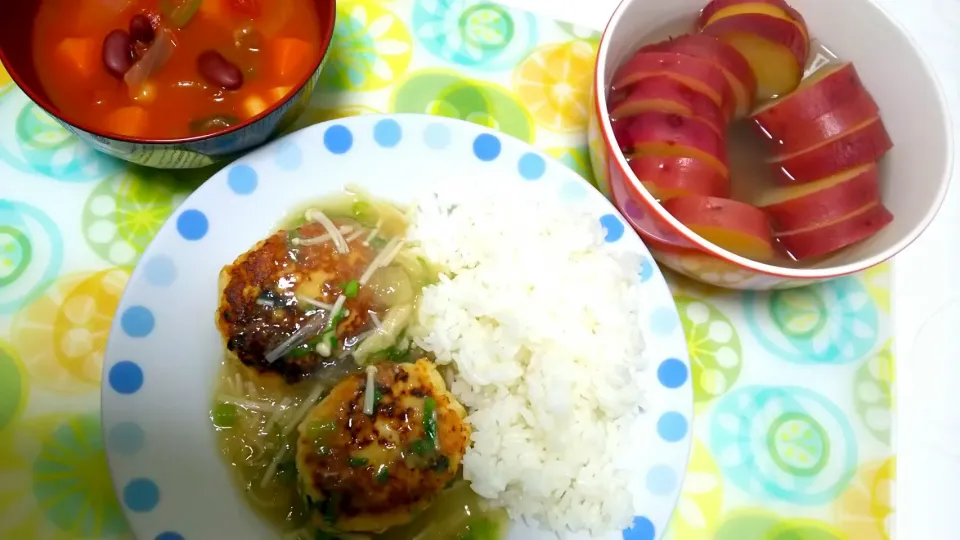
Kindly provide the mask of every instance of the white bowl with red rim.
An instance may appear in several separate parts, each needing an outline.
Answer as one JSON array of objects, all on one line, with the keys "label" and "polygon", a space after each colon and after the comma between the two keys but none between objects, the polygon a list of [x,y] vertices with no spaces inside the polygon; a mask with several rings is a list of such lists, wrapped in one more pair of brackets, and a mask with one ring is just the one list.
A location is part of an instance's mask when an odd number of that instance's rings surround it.
[{"label": "white bowl with red rim", "polygon": [[894,216],[894,221],[872,237],[804,267],[777,266],[748,259],[709,243],[665,211],[634,175],[616,143],[608,113],[608,93],[615,70],[639,48],[665,28],[677,27],[685,22],[693,29],[695,19],[708,0],[622,0],[608,23],[599,46],[589,124],[589,151],[595,175],[602,192],[611,198],[641,236],[660,263],[693,279],[726,288],[757,290],[795,287],[858,272],[890,259],[919,237],[936,215],[944,199],[952,173],[953,140],[945,96],[931,68],[916,44],[901,26],[871,0],[845,0],[837,3],[818,0],[787,0],[805,19],[812,37],[826,44],[840,59],[853,62],[862,81],[880,107],[882,118],[895,146],[880,162],[882,200]]}]

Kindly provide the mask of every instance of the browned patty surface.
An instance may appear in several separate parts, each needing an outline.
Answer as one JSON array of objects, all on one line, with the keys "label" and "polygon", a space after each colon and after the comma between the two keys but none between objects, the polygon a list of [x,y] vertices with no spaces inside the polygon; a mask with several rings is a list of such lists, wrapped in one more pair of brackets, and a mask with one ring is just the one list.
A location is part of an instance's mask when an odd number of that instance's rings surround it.
[{"label": "browned patty surface", "polygon": [[[442,378],[432,363],[422,359],[414,364],[379,363],[375,380],[379,397],[374,416],[363,414],[363,407],[366,390],[366,374],[356,374],[344,379],[308,415],[300,427],[297,461],[302,491],[311,498],[315,524],[345,531],[376,531],[408,522],[434,498],[456,475],[469,442],[470,432],[464,409],[446,389]],[[437,443],[425,454],[413,454],[414,443],[426,440],[424,404],[428,396],[436,402]],[[335,429],[318,440],[311,439],[308,426],[311,422],[327,424]]]},{"label": "browned patty surface", "polygon": [[[364,235],[349,243],[350,251],[346,254],[337,253],[332,240],[320,245],[302,245],[290,250],[288,231],[279,231],[257,245],[221,271],[221,300],[217,315],[217,325],[224,339],[228,352],[242,363],[262,375],[278,376],[288,383],[298,382],[324,363],[333,361],[314,352],[301,355],[292,354],[268,364],[263,356],[296,331],[308,320],[311,307],[296,300],[298,294],[329,304],[334,303],[348,281],[358,279],[375,257],[374,249],[363,245]],[[367,324],[372,298],[370,293],[362,288],[356,297],[347,299],[344,307],[350,312],[335,329],[339,342],[362,331]],[[317,237],[327,233],[319,223],[309,223],[296,230],[301,238]],[[258,304],[257,299],[265,296],[274,300],[276,308]],[[333,220],[337,226],[347,225],[356,226],[354,221]]]}]

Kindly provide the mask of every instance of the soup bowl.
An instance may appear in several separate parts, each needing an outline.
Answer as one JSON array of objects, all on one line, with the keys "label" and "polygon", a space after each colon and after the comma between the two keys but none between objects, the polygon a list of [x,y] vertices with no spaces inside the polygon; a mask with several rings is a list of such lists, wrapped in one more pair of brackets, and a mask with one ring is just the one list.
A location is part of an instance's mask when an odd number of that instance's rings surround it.
[{"label": "soup bowl", "polygon": [[820,0],[790,0],[790,5],[805,17],[811,38],[819,41],[840,59],[853,62],[865,88],[872,94],[895,147],[879,161],[881,198],[895,219],[874,236],[806,265],[785,261],[781,264],[761,263],[733,253],[706,240],[668,213],[633,173],[616,141],[607,108],[613,74],[640,46],[667,37],[664,29],[683,29],[673,35],[690,30],[708,0],[622,0],[604,31],[598,53],[589,122],[589,151],[594,172],[602,192],[612,200],[639,233],[661,264],[696,280],[725,288],[756,290],[796,287],[860,271],[890,259],[922,234],[941,206],[952,172],[952,137],[945,97],[929,64],[905,30],[871,0],[845,0],[841,2],[824,2]]},{"label": "soup bowl", "polygon": [[160,169],[183,169],[204,167],[234,157],[237,153],[262,144],[272,135],[280,131],[300,114],[306,106],[317,82],[333,36],[336,12],[336,0],[312,0],[320,21],[320,40],[308,74],[298,81],[285,96],[274,102],[257,115],[223,130],[194,136],[166,139],[120,135],[79,120],[53,103],[41,83],[34,62],[32,43],[33,22],[40,8],[41,0],[23,0],[4,7],[3,17],[0,17],[0,60],[13,80],[26,95],[68,130],[99,151],[132,163]]}]

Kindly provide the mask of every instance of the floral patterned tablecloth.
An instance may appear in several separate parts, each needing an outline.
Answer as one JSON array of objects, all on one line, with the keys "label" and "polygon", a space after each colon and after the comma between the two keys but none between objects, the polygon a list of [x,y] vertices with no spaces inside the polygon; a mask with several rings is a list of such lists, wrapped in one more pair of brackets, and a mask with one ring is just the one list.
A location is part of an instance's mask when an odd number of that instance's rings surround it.
[{"label": "floral patterned tablecloth", "polygon": [[[709,288],[670,276],[690,350],[696,405],[694,448],[687,478],[657,478],[658,486],[683,481],[683,492],[667,536],[674,539],[779,540],[887,539],[893,527],[894,455],[892,437],[894,368],[890,336],[890,275],[887,266],[806,289],[771,293],[738,293]],[[78,142],[23,95],[0,70],[0,538],[14,540],[131,537],[108,475],[99,418],[101,363],[111,319],[133,265],[174,207],[215,171],[164,172],[133,167],[98,154]],[[585,137],[589,91],[598,36],[595,32],[495,4],[455,0],[340,0],[333,48],[310,109],[293,129],[328,119],[372,112],[418,112],[456,117],[495,127],[545,150],[590,179]],[[623,538],[649,540],[652,532],[639,523]]]}]

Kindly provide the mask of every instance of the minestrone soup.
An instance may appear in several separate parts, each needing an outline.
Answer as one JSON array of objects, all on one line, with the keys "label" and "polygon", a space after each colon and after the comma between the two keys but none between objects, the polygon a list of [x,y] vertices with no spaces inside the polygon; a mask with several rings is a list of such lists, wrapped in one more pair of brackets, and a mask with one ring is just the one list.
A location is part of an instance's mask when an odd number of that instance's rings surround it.
[{"label": "minestrone soup", "polygon": [[42,0],[33,31],[34,60],[39,77],[52,103],[69,119],[92,128],[125,136],[153,139],[170,139],[206,134],[226,129],[261,113],[293,92],[315,67],[321,54],[321,26],[315,0]]}]

